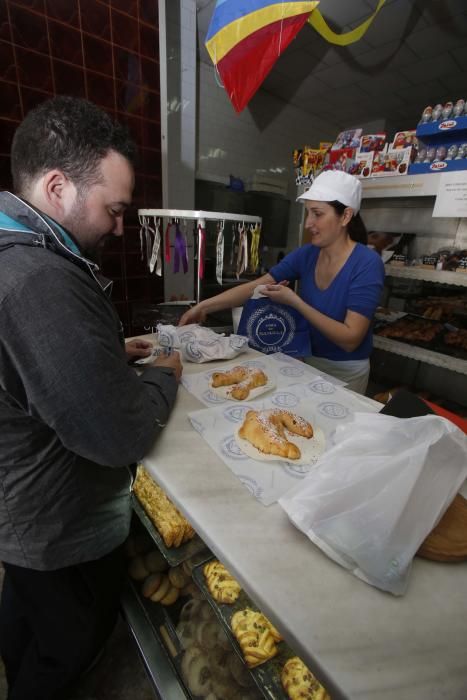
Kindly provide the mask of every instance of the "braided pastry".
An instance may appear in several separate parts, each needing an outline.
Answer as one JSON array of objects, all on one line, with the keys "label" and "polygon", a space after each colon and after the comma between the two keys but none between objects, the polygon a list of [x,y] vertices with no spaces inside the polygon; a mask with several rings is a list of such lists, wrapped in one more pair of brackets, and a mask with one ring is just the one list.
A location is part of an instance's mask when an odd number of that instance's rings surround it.
[{"label": "braided pastry", "polygon": [[170,500],[161,487],[154,482],[144,468],[140,465],[137,471],[137,476],[133,485],[133,490],[148,516],[160,533],[167,547],[178,547],[183,543],[193,538],[196,532]]},{"label": "braided pastry", "polygon": [[281,678],[282,685],[290,700],[331,700],[329,695],[323,686],[321,685],[299,657],[293,657],[288,660],[282,669]]},{"label": "braided pastry", "polygon": [[224,566],[224,565],[217,560],[209,561],[204,567],[203,570],[208,588],[212,596],[217,602],[229,604],[234,603],[237,599],[241,590],[240,585]]},{"label": "braided pastry", "polygon": [[263,614],[248,609],[236,612],[233,616],[231,622],[232,630],[241,648],[245,661],[250,669],[269,660],[277,654],[278,649],[275,642],[281,639],[280,634],[271,624]]},{"label": "braided pastry", "polygon": [[285,429],[292,433],[302,437],[309,438],[313,437],[313,429],[310,423],[301,417],[289,411],[277,409],[258,411],[251,410],[247,412],[245,419],[238,433],[239,437],[247,440],[262,453],[274,455],[291,459],[299,459],[301,455],[300,449],[293,443],[288,441],[285,433]]},{"label": "braided pastry", "polygon": [[234,366],[231,370],[224,372],[214,372],[211,379],[211,387],[216,388],[226,386],[234,385],[232,389],[228,392],[230,397],[240,400],[244,400],[249,397],[250,390],[267,384],[268,379],[265,373],[261,369],[244,367],[240,366]]}]

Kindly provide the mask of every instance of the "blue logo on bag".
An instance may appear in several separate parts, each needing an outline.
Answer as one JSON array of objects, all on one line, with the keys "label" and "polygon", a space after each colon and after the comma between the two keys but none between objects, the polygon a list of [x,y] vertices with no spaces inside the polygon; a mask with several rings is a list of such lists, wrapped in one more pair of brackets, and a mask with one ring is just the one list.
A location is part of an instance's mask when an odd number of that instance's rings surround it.
[{"label": "blue logo on bag", "polygon": [[267,354],[279,352],[302,357],[311,355],[309,325],[305,318],[290,306],[271,302],[265,298],[260,299],[250,299],[244,306],[238,329],[238,334],[248,336],[249,345]]},{"label": "blue logo on bag", "polygon": [[247,324],[248,337],[251,337],[262,344],[268,346],[280,347],[289,344],[293,337],[296,327],[295,322],[290,313],[285,311],[279,312],[275,310],[269,313],[264,314],[263,309],[258,309],[249,318]]}]

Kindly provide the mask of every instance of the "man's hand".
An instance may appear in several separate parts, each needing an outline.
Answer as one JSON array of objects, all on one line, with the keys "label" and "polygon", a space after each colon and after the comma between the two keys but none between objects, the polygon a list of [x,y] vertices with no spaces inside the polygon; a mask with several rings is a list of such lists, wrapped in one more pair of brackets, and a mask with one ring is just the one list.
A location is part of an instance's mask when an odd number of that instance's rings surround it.
[{"label": "man's hand", "polygon": [[207,314],[202,308],[200,304],[198,304],[186,311],[181,317],[178,324],[180,326],[186,325],[194,323],[200,323],[204,322]]},{"label": "man's hand", "polygon": [[129,341],[126,341],[125,346],[125,350],[127,357],[129,361],[150,356],[152,354],[153,344],[151,342],[137,338]]},{"label": "man's hand", "polygon": [[179,352],[175,351],[171,351],[169,355],[162,355],[157,358],[154,362],[150,363],[150,366],[161,367],[168,367],[174,370],[175,377],[178,383],[182,377],[183,368],[182,364],[180,360],[180,356]]}]

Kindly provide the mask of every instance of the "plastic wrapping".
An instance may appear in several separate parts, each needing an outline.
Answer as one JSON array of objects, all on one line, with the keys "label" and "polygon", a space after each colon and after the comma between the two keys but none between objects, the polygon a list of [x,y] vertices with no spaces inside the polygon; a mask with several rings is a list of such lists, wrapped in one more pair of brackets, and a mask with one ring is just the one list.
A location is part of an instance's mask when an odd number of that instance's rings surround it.
[{"label": "plastic wrapping", "polygon": [[433,415],[402,419],[379,414],[356,413],[353,421],[337,427],[334,447],[322,456],[314,470],[301,482],[282,497],[279,502],[295,525],[330,557],[366,582],[397,595],[402,595],[407,587],[412,560],[421,544],[440,519],[467,477],[467,440],[464,434],[448,420]]}]

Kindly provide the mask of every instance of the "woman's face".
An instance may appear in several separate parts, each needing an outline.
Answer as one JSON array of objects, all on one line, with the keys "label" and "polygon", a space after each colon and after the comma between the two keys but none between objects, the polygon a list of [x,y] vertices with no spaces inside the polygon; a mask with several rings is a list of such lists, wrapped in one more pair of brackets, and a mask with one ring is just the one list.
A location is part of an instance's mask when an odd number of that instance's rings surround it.
[{"label": "woman's face", "polygon": [[310,200],[305,203],[306,213],[305,228],[308,234],[309,241],[314,245],[323,248],[335,243],[346,232],[345,227],[347,220],[346,212],[351,211],[350,209],[346,209],[342,215],[339,215],[333,207],[325,202],[316,201]]}]

